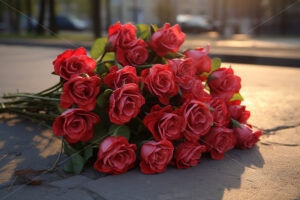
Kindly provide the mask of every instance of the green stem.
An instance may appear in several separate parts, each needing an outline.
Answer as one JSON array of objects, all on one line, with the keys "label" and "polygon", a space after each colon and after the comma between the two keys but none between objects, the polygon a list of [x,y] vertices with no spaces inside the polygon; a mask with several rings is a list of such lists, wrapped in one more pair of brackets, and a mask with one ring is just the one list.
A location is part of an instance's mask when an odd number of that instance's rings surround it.
[{"label": "green stem", "polygon": [[15,94],[13,95],[7,95],[2,97],[6,99],[9,98],[13,98],[22,97],[26,97],[31,98],[44,100],[51,101],[58,101],[59,103],[60,99],[55,98],[51,98],[45,97],[34,95],[19,94]]},{"label": "green stem", "polygon": [[101,61],[99,62],[101,62],[107,52],[106,47],[103,53],[96,61],[97,62]]},{"label": "green stem", "polygon": [[7,112],[12,113],[18,114],[25,115],[33,117],[37,117],[35,118],[39,119],[43,118],[44,119],[52,120],[57,119],[55,118],[59,116],[57,115],[51,114],[47,114],[35,113],[27,111],[23,111],[12,109],[8,109]]},{"label": "green stem", "polygon": [[102,61],[98,64],[112,63],[115,61],[113,60],[104,60],[106,61]]},{"label": "green stem", "polygon": [[40,95],[49,91],[53,89],[56,89],[58,87],[59,89],[62,85],[61,86],[61,82],[59,82],[53,86],[38,93],[36,94],[39,95]]}]

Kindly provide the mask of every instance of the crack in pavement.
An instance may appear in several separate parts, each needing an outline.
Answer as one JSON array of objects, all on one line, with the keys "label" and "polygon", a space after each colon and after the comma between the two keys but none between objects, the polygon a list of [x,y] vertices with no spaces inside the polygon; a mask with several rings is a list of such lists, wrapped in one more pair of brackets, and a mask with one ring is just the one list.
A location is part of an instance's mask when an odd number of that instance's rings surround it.
[{"label": "crack in pavement", "polygon": [[282,130],[286,129],[295,128],[299,126],[300,126],[300,123],[292,125],[286,125],[278,126],[273,128],[267,129],[260,128],[254,125],[252,125],[253,127],[257,129],[262,130],[263,133],[268,134]]},{"label": "crack in pavement", "polygon": [[299,144],[289,144],[285,143],[271,142],[267,141],[265,142],[260,142],[260,144],[266,145],[270,145],[274,144],[274,145],[289,146],[294,147],[295,146],[299,146]]}]

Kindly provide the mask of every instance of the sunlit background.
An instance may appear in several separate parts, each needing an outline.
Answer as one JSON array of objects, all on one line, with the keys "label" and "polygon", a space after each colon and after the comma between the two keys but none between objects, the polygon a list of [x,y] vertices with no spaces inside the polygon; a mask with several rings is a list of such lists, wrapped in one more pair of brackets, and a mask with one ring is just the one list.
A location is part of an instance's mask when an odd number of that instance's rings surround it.
[{"label": "sunlit background", "polygon": [[61,34],[73,34],[80,33],[82,39],[92,39],[92,36],[97,37],[105,35],[108,27],[118,21],[123,23],[128,22],[135,24],[141,23],[162,25],[165,21],[173,24],[178,23],[186,33],[207,35],[213,37],[231,37],[237,34],[251,35],[260,36],[264,35],[279,36],[296,36],[300,34],[300,4],[295,0],[58,0],[0,0],[0,32],[2,37],[9,35],[35,36],[40,35],[40,36]]}]

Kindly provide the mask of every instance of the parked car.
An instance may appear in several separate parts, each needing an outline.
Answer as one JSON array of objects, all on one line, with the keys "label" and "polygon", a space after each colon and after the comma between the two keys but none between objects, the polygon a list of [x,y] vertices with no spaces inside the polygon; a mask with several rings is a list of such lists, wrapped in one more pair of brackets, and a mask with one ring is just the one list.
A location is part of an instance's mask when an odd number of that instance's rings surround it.
[{"label": "parked car", "polygon": [[56,24],[58,29],[61,30],[76,30],[80,31],[85,30],[88,28],[88,24],[86,22],[75,17],[69,16],[68,16],[61,15],[56,17]]},{"label": "parked car", "polygon": [[178,23],[181,27],[182,31],[192,33],[199,33],[204,32],[215,31],[216,29],[216,28],[213,22],[206,18],[207,17],[201,16],[183,15],[178,15],[177,17],[177,21]]}]

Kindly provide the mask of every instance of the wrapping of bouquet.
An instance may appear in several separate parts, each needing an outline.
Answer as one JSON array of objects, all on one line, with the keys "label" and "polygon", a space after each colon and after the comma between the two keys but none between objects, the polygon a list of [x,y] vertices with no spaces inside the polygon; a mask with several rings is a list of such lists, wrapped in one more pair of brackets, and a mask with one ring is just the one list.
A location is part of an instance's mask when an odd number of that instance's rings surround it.
[{"label": "wrapping of bouquet", "polygon": [[93,165],[96,171],[113,174],[121,174],[138,165],[142,172],[147,174],[160,173],[166,170],[167,166],[171,165],[180,169],[188,168],[199,164],[203,154],[208,154],[212,159],[221,160],[230,149],[237,148],[244,149],[251,148],[257,143],[262,132],[253,130],[251,125],[247,123],[250,113],[242,103],[243,99],[240,93],[241,85],[241,78],[234,74],[232,67],[221,67],[221,59],[208,57],[210,47],[190,49],[183,51],[179,50],[185,39],[185,35],[178,25],[171,26],[167,23],[159,29],[156,25],[139,24],[135,26],[128,23],[123,25],[119,22],[108,29],[108,38],[98,38],[93,45],[89,57],[85,48],[70,49],[57,56],[53,62],[54,74],[60,77],[58,84],[37,94],[20,93],[3,97],[11,100],[1,104],[1,112],[15,113],[46,125],[53,124],[53,134],[62,137],[64,152],[71,157],[64,167],[65,172],[79,173],[83,170],[85,165]]}]

